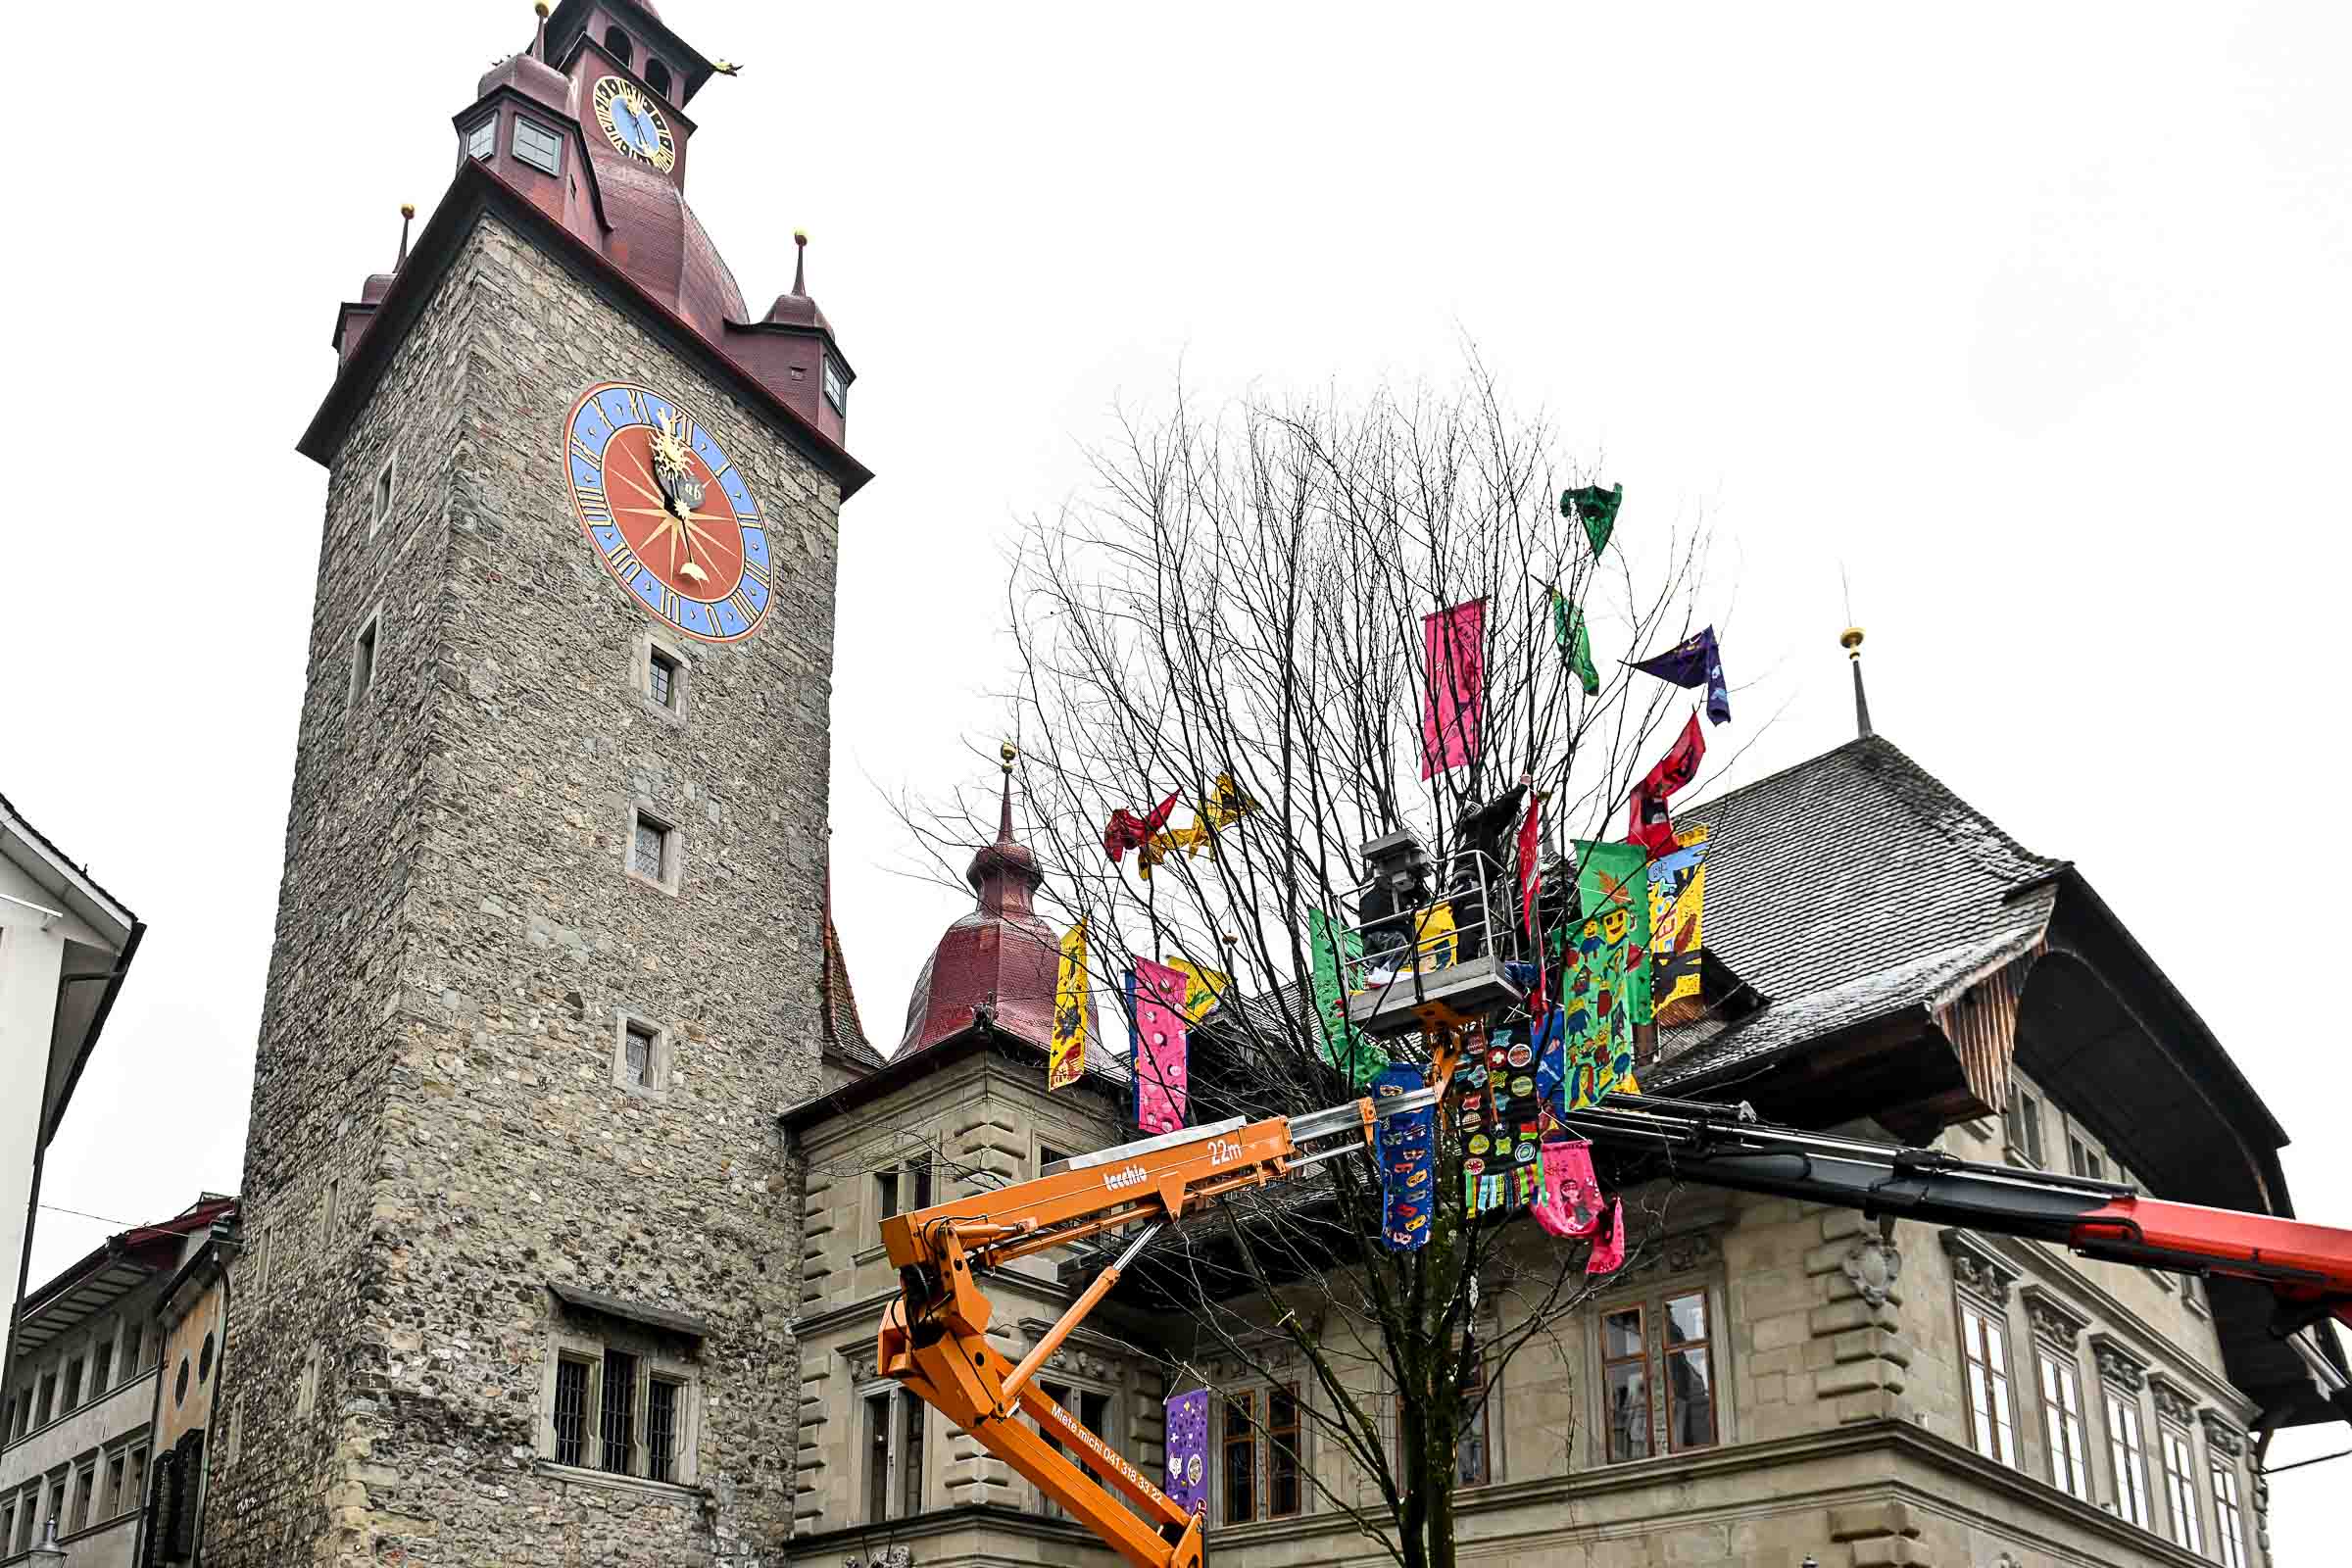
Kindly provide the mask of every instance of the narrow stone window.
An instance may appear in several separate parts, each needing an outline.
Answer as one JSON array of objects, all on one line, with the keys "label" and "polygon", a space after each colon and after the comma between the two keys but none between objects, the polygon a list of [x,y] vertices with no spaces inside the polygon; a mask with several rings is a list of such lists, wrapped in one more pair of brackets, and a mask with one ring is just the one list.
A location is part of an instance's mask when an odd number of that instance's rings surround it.
[{"label": "narrow stone window", "polygon": [[641,809],[633,809],[630,818],[628,853],[628,869],[631,875],[671,892],[676,892],[679,870],[679,845],[677,832],[670,824]]},{"label": "narrow stone window", "polygon": [[139,1507],[144,1499],[148,1476],[148,1449],[145,1443],[132,1446],[127,1451],[125,1463],[125,1480],[128,1489],[123,1505],[127,1509]]},{"label": "narrow stone window", "polygon": [[54,1414],[59,1413],[56,1406],[57,1377],[56,1373],[47,1373],[40,1380],[37,1411],[32,1424],[36,1427],[47,1425]]},{"label": "narrow stone window", "polygon": [[1663,1353],[1663,1380],[1668,1402],[1668,1446],[1671,1452],[1713,1446],[1719,1440],[1715,1404],[1716,1383],[1708,1303],[1704,1291],[1693,1291],[1666,1298],[1660,1320],[1665,1331]]},{"label": "narrow stone window", "polygon": [[900,1173],[896,1168],[877,1172],[875,1176],[876,1207],[878,1219],[886,1219],[894,1216],[899,1212],[900,1189]]},{"label": "narrow stone window", "polygon": [[123,1368],[125,1377],[134,1375],[141,1369],[144,1341],[144,1324],[134,1319],[126,1323],[124,1333]]},{"label": "narrow stone window", "polygon": [[600,1400],[601,1468],[612,1474],[630,1474],[633,1443],[637,1362],[634,1355],[609,1348],[605,1353]]},{"label": "narrow stone window", "polygon": [[[1281,1385],[1267,1391],[1267,1514],[1271,1519],[1297,1516],[1301,1510],[1301,1471],[1299,1459],[1299,1420],[1297,1385]],[[1485,1481],[1482,1441],[1476,1480]],[[1096,1422],[1087,1421],[1091,1430]]]},{"label": "narrow stone window", "polygon": [[2009,1152],[2027,1163],[2038,1167],[2044,1165],[2040,1101],[2021,1086],[2014,1086],[2004,1119]]},{"label": "narrow stone window", "polygon": [[517,116],[514,122],[513,146],[515,159],[550,175],[560,175],[562,171],[563,138],[558,132],[525,117]]},{"label": "narrow stone window", "polygon": [[675,1452],[681,1385],[674,1380],[654,1378],[649,1380],[646,1428],[647,1473],[649,1479],[663,1482],[675,1481]]},{"label": "narrow stone window", "polygon": [[1974,1302],[1962,1301],[1960,1313],[1972,1444],[1980,1454],[2011,1468],[2017,1464],[2006,1324]]},{"label": "narrow stone window", "polygon": [[103,1338],[93,1347],[90,1394],[93,1400],[110,1387],[114,1345],[111,1337]]},{"label": "narrow stone window", "polygon": [[836,412],[846,417],[846,402],[848,394],[848,380],[839,363],[828,355],[823,362],[822,387],[824,397]]},{"label": "narrow stone window", "polygon": [[103,1515],[110,1518],[126,1510],[129,1505],[124,1496],[122,1489],[125,1473],[125,1453],[119,1450],[109,1457],[103,1506]]},{"label": "narrow stone window", "polygon": [[374,683],[378,646],[380,612],[371,612],[356,636],[353,649],[349,701],[355,706],[371,691]]},{"label": "narrow stone window", "polygon": [[308,1417],[316,1410],[319,1393],[321,1348],[314,1345],[307,1355],[297,1391],[297,1416]]},{"label": "narrow stone window", "polygon": [[2115,1479],[2117,1508],[2124,1518],[2142,1528],[2149,1528],[2151,1510],[2140,1416],[2135,1399],[2122,1392],[2110,1388],[2105,1398],[2110,1456]]},{"label": "narrow stone window", "polygon": [[1221,1440],[1222,1520],[1228,1524],[1244,1524],[1256,1518],[1256,1455],[1255,1396],[1251,1390],[1229,1395],[1224,1401]]},{"label": "narrow stone window", "polygon": [[628,34],[616,25],[609,27],[606,37],[606,47],[615,60],[625,67],[633,64],[633,44]]},{"label": "narrow stone window", "polygon": [[2216,1461],[2210,1470],[2216,1504],[2217,1548],[2223,1568],[2246,1568],[2242,1514],[2235,1469]]},{"label": "narrow stone window", "polygon": [[672,1055],[668,1032],[647,1021],[624,1013],[620,1017],[614,1048],[613,1080],[622,1089],[658,1095],[667,1091]]},{"label": "narrow stone window", "polygon": [[644,77],[649,87],[665,98],[670,96],[672,88],[671,73],[662,61],[649,57],[644,70]]},{"label": "narrow stone window", "polygon": [[585,1360],[564,1355],[558,1362],[553,1416],[556,1463],[577,1467],[582,1465],[585,1446],[589,1365]]},{"label": "narrow stone window", "polygon": [[900,1452],[900,1517],[910,1517],[920,1512],[923,1504],[923,1458],[926,1407],[917,1397],[903,1394],[899,1400],[901,1411]]},{"label": "narrow stone window", "polygon": [[59,1414],[67,1413],[80,1406],[84,1367],[84,1361],[78,1356],[69,1361],[66,1369],[63,1390],[63,1397],[59,1407]]},{"label": "narrow stone window", "polygon": [[468,156],[477,159],[488,159],[495,150],[497,133],[497,116],[491,115],[475,124],[468,132],[466,145]]},{"label": "narrow stone window", "polygon": [[370,495],[368,532],[369,540],[374,539],[390,513],[395,489],[396,454],[387,458],[377,473]]},{"label": "narrow stone window", "polygon": [[2040,1383],[2043,1422],[2052,1484],[2078,1499],[2088,1500],[2090,1494],[2079,1375],[2075,1367],[2058,1361],[2045,1349],[2040,1358]]},{"label": "narrow stone window", "polygon": [[2075,1176],[2102,1182],[2107,1179],[2107,1170],[2101,1154],[2080,1133],[2069,1130],[2068,1145],[2070,1168]]},{"label": "narrow stone window", "polygon": [[869,1525],[887,1522],[889,1501],[892,1396],[885,1392],[870,1396],[863,1401],[865,1434],[867,1498],[866,1521]]},{"label": "narrow stone window", "polygon": [[331,1245],[339,1215],[340,1178],[330,1178],[326,1185],[322,1205],[319,1233],[320,1246]]},{"label": "narrow stone window", "polygon": [[665,709],[675,709],[680,683],[681,666],[677,659],[666,651],[656,647],[649,654],[649,689],[654,703]]},{"label": "narrow stone window", "polygon": [[645,1087],[649,1081],[655,1047],[655,1032],[640,1024],[631,1022],[624,1026],[623,1062],[623,1083],[633,1087]]},{"label": "narrow stone window", "polygon": [[97,1477],[97,1460],[93,1457],[83,1462],[76,1472],[74,1494],[74,1505],[67,1533],[77,1533],[87,1528],[91,1520]]},{"label": "narrow stone window", "polygon": [[2194,1467],[2188,1435],[2168,1423],[2160,1422],[2160,1444],[2173,1540],[2191,1553],[2202,1553],[2199,1500],[2193,1479]]},{"label": "narrow stone window", "polygon": [[1602,1321],[1603,1394],[1607,1423],[1606,1457],[1610,1462],[1646,1458],[1650,1454],[1649,1404],[1646,1365],[1647,1361],[1642,1307],[1635,1305],[1606,1313]]}]

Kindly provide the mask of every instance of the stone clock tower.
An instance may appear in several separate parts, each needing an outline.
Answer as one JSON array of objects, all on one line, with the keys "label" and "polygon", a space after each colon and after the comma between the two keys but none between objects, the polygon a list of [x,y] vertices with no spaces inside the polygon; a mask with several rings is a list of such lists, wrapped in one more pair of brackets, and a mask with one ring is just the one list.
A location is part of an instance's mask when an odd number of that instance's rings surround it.
[{"label": "stone clock tower", "polygon": [[791,1518],[795,1226],[773,1111],[815,1091],[824,986],[828,726],[839,508],[869,476],[842,445],[853,371],[802,283],[755,317],[683,194],[696,126],[687,110],[716,70],[641,0],[565,0],[455,118],[457,176],[400,263],[337,315],[337,376],[300,447],[330,473],[277,924],[258,1050],[225,1380],[203,1466],[205,1562],[226,1568],[306,1564],[773,1564]]}]

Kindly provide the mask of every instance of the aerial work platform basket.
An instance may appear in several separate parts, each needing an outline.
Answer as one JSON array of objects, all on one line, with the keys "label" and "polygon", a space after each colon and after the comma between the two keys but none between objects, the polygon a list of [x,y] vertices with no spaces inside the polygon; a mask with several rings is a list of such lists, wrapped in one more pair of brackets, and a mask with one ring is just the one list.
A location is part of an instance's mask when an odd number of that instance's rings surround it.
[{"label": "aerial work platform basket", "polygon": [[1352,893],[1357,917],[1333,922],[1354,940],[1343,940],[1340,972],[1348,1024],[1376,1040],[1417,1032],[1429,1026],[1470,1024],[1523,1005],[1537,976],[1533,951],[1522,953],[1521,932],[1510,916],[1516,899],[1497,859],[1481,849],[1460,849],[1448,857],[1439,883],[1432,887],[1427,854],[1410,833],[1395,833],[1363,846],[1370,878]]}]

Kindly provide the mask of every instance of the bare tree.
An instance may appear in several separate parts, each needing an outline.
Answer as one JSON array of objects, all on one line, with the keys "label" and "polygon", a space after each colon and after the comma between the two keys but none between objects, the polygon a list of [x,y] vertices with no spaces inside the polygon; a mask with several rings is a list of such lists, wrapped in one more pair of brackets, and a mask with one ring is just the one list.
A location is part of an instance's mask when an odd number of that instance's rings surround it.
[{"label": "bare tree", "polygon": [[[1103,1018],[1115,1017],[1116,954],[1174,956],[1231,975],[1232,991],[1205,1028],[1226,1069],[1195,1092],[1250,1115],[1297,1114],[1351,1096],[1308,995],[1310,911],[1346,918],[1360,879],[1360,846],[1400,827],[1438,844],[1478,804],[1529,778],[1557,836],[1613,837],[1631,788],[1690,701],[1616,662],[1687,636],[1703,572],[1706,534],[1640,516],[1639,567],[1619,543],[1597,554],[1559,498],[1593,477],[1564,463],[1545,424],[1514,414],[1475,361],[1454,388],[1200,411],[1180,398],[1164,418],[1122,420],[1118,440],[1096,454],[1094,492],[1024,529],[1012,565],[1008,620],[1019,660],[1011,701],[1030,833],[1049,871],[1046,906],[1090,924]],[[1585,1297],[1584,1249],[1442,1207],[1424,1250],[1396,1253],[1383,1244],[1379,1180],[1367,1162],[1339,1160],[1317,1178],[1234,1197],[1152,1257],[1219,1354],[1267,1375],[1275,1347],[1303,1363],[1312,1389],[1297,1415],[1346,1451],[1367,1484],[1344,1491],[1299,1470],[1299,1481],[1408,1568],[1448,1568],[1464,1427],[1516,1351],[1551,1332]],[[1423,694],[1449,672],[1427,667],[1423,616],[1470,599],[1484,599],[1484,720],[1471,763],[1421,778]],[[1198,810],[1222,775],[1254,805],[1204,842],[1161,852],[1148,878],[1104,853],[1103,825],[1118,807],[1142,813],[1172,791]],[[970,799],[908,815],[944,859],[994,827],[994,804]],[[1555,637],[1554,591],[1589,620],[1603,673],[1589,696]],[[1462,1148],[1440,1111],[1438,1191],[1459,1193]],[[1482,1338],[1473,1332],[1479,1292],[1509,1308]],[[1627,1226],[1638,1247],[1663,1217]]]}]

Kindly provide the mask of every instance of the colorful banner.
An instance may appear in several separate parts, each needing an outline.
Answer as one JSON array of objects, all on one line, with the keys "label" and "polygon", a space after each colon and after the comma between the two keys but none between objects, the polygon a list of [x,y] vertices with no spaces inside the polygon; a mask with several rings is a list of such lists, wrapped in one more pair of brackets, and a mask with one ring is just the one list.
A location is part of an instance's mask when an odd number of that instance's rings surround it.
[{"label": "colorful banner", "polygon": [[1184,974],[1163,964],[1137,957],[1128,976],[1128,1002],[1134,1031],[1131,1063],[1134,1085],[1134,1108],[1137,1125],[1147,1134],[1174,1132],[1187,1124],[1187,1029],[1183,1009],[1188,985]]},{"label": "colorful banner", "polygon": [[1458,926],[1451,902],[1438,902],[1415,914],[1414,967],[1418,972],[1427,973],[1452,966],[1458,961]]},{"label": "colorful banner", "polygon": [[1575,517],[1582,522],[1594,558],[1600,557],[1608,543],[1622,500],[1623,487],[1621,483],[1607,490],[1595,485],[1563,491],[1559,508],[1563,515]]},{"label": "colorful banner", "polygon": [[1554,589],[1550,593],[1555,639],[1587,697],[1597,696],[1600,684],[1598,673],[1592,658],[1587,625],[1581,611],[1570,604],[1566,597]]},{"label": "colorful banner", "polygon": [[1681,999],[1699,996],[1705,865],[1708,829],[1702,826],[1676,833],[1677,850],[1648,866],[1648,892],[1652,939],[1652,1001],[1658,1010]]},{"label": "colorful banner", "polygon": [[1462,1171],[1465,1215],[1516,1210],[1534,1200],[1539,1188],[1538,1148],[1542,1117],[1532,1044],[1506,1030],[1492,1035],[1481,1058],[1467,1062],[1458,1073],[1454,1093],[1458,1133],[1463,1151]]},{"label": "colorful banner", "polygon": [[[1429,1106],[1378,1119],[1374,1147],[1380,1166],[1383,1200],[1383,1239],[1391,1250],[1415,1251],[1427,1245],[1435,1203],[1435,1109]],[[1373,1077],[1369,1091],[1376,1106],[1393,1097],[1418,1092],[1427,1085],[1421,1067],[1410,1063],[1394,1063]]]},{"label": "colorful banner", "polygon": [[1650,1021],[1649,914],[1646,882],[1647,854],[1641,845],[1579,842],[1579,890],[1585,917],[1569,935],[1562,985],[1565,1083],[1570,1110],[1592,1106],[1620,1087],[1634,1090],[1634,1026]]},{"label": "colorful banner", "polygon": [[1337,929],[1322,909],[1311,909],[1308,916],[1312,985],[1325,1058],[1342,1071],[1350,1087],[1360,1094],[1390,1059],[1385,1050],[1347,1023],[1345,979],[1348,967],[1362,958],[1361,933],[1348,929]]},{"label": "colorful banner", "polygon": [[1728,687],[1722,667],[1719,645],[1711,625],[1665,653],[1632,663],[1632,667],[1687,689],[1704,685],[1708,692],[1706,710],[1710,722],[1717,725],[1731,721]]},{"label": "colorful banner", "polygon": [[1204,1516],[1207,1503],[1208,1428],[1209,1393],[1204,1389],[1181,1394],[1165,1401],[1165,1433],[1166,1478],[1161,1491],[1180,1508],[1195,1516]]},{"label": "colorful banner", "polygon": [[1230,976],[1223,972],[1197,965],[1182,956],[1171,956],[1166,962],[1186,978],[1186,992],[1182,1009],[1188,1024],[1198,1024],[1231,987]]},{"label": "colorful banner", "polygon": [[1125,807],[1115,808],[1105,826],[1102,843],[1107,858],[1115,864],[1121,864],[1127,852],[1145,847],[1152,835],[1163,828],[1178,799],[1178,792],[1172,792],[1153,808],[1140,817]]},{"label": "colorful banner", "polygon": [[1484,699],[1483,629],[1486,602],[1482,597],[1424,617],[1425,649],[1421,776],[1424,780],[1443,770],[1471,763],[1479,753]]},{"label": "colorful banner", "polygon": [[1667,804],[1670,796],[1692,782],[1705,754],[1705,740],[1696,712],[1692,713],[1671,749],[1635,787],[1631,802],[1628,842],[1642,845],[1652,859],[1674,853],[1676,842]]},{"label": "colorful banner", "polygon": [[1626,1243],[1622,1198],[1610,1201],[1605,1222],[1594,1239],[1589,1255],[1587,1272],[1589,1277],[1612,1274],[1622,1266],[1625,1256]]},{"label": "colorful banner", "polygon": [[1086,920],[1080,919],[1061,938],[1053,1031],[1049,1048],[1048,1090],[1054,1091],[1079,1082],[1084,1075],[1089,1004],[1088,941]]},{"label": "colorful banner", "polygon": [[1562,1134],[1545,1136],[1540,1143],[1539,1165],[1542,1181],[1532,1210],[1540,1226],[1554,1237],[1579,1238],[1592,1235],[1600,1223],[1601,1203],[1589,1142]]}]

